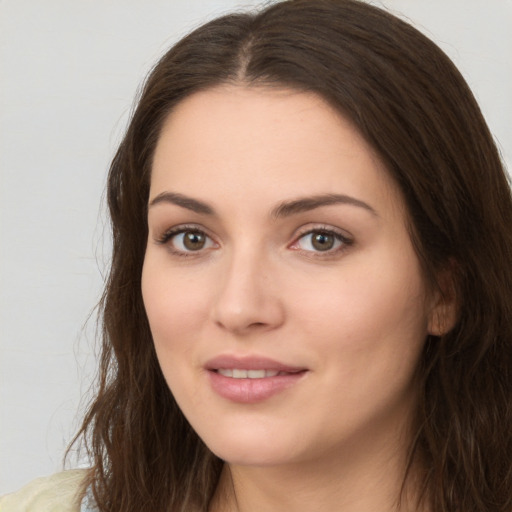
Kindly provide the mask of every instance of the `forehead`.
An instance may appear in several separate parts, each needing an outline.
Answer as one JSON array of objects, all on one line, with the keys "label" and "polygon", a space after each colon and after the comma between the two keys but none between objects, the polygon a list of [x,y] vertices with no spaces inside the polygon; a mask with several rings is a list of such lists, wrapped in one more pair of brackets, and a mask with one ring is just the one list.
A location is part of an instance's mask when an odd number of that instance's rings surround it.
[{"label": "forehead", "polygon": [[397,194],[396,188],[383,164],[353,125],[318,95],[291,90],[257,87],[223,86],[193,94],[178,104],[164,123],[154,156],[151,186],[151,197],[167,189],[193,196],[218,196],[219,200],[248,200],[256,195],[274,201],[305,194],[340,193],[371,197],[385,193]]}]

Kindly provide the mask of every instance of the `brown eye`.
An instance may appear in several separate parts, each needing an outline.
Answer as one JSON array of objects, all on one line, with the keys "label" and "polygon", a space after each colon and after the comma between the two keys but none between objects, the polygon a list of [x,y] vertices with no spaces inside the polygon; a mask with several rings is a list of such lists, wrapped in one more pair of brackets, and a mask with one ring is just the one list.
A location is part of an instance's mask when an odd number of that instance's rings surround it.
[{"label": "brown eye", "polygon": [[304,251],[315,253],[334,253],[352,244],[352,240],[336,232],[322,229],[316,229],[304,234],[294,244],[295,247]]},{"label": "brown eye", "polygon": [[333,248],[336,241],[335,236],[331,234],[323,232],[313,233],[311,239],[311,243],[313,248],[319,251],[325,251],[329,250]]},{"label": "brown eye", "polygon": [[194,231],[188,231],[183,233],[183,239],[182,243],[185,248],[190,251],[196,251],[204,248],[206,241],[206,236],[202,233]]},{"label": "brown eye", "polygon": [[214,248],[216,245],[212,239],[207,234],[200,230],[192,229],[181,229],[177,228],[166,233],[158,242],[163,245],[168,245],[172,252],[179,254],[198,252],[209,249]]}]

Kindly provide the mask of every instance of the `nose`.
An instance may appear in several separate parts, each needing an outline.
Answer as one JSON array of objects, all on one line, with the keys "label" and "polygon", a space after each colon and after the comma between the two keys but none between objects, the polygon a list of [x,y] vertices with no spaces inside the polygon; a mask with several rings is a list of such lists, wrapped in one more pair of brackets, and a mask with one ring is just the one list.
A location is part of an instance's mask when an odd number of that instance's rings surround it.
[{"label": "nose", "polygon": [[233,254],[218,278],[219,287],[217,295],[212,308],[214,322],[223,329],[240,336],[249,334],[256,331],[260,332],[274,329],[283,324],[285,317],[285,309],[278,290],[278,284],[275,273],[277,269],[272,269],[271,265],[262,255],[250,254],[250,249],[243,254]]}]

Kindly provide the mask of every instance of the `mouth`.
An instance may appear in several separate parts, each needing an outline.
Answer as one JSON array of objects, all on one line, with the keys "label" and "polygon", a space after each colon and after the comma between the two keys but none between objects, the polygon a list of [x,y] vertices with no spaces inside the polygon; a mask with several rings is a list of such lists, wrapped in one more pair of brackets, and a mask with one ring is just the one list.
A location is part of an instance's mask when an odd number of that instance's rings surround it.
[{"label": "mouth", "polygon": [[273,396],[288,390],[298,384],[309,370],[305,368],[291,366],[267,358],[257,357],[243,357],[221,356],[211,360],[205,365],[212,390],[223,398],[233,402],[249,404],[265,401]]},{"label": "mouth", "polygon": [[289,365],[266,357],[258,356],[244,356],[222,355],[209,360],[205,365],[206,369],[217,373],[225,377],[240,379],[260,379],[299,373],[307,370],[308,368]]},{"label": "mouth", "polygon": [[289,375],[293,373],[298,373],[301,371],[293,372],[289,372],[274,370],[266,369],[256,370],[252,370],[232,368],[221,368],[212,371],[215,371],[219,374],[225,377],[236,379],[262,379],[272,377]]}]

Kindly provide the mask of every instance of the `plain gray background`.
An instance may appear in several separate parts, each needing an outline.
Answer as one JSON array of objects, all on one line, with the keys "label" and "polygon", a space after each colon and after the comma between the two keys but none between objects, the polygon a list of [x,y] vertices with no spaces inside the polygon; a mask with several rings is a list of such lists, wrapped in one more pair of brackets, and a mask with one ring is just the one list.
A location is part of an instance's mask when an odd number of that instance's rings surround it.
[{"label": "plain gray background", "polygon": [[[2,0],[0,8],[0,494],[15,489],[31,479],[60,470],[63,452],[78,424],[80,397],[85,395],[95,371],[94,342],[95,319],[85,323],[101,293],[102,279],[109,252],[108,229],[101,200],[109,161],[124,130],[138,85],[157,58],[177,39],[212,16],[243,6],[254,6],[258,3],[229,0],[101,0],[82,1],[56,0]],[[512,0],[385,0],[372,2],[400,13],[435,40],[455,61],[473,89],[506,160],[512,162],[512,9]]]}]

